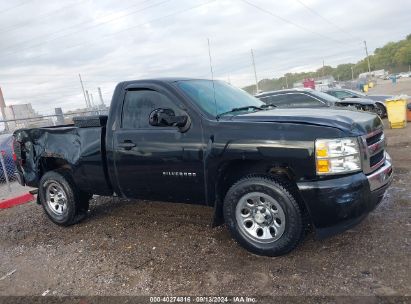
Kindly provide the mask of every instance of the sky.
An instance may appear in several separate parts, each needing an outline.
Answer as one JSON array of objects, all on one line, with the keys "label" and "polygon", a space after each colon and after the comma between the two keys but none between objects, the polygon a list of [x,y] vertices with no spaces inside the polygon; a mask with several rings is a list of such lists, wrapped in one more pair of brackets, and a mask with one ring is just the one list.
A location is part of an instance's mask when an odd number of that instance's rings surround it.
[{"label": "sky", "polygon": [[215,78],[230,81],[234,86],[242,87],[254,83],[254,75],[251,58],[251,48],[254,52],[258,79],[279,77],[285,73],[315,70],[324,64],[334,66],[341,63],[356,62],[365,56],[363,40],[367,40],[369,53],[388,42],[402,39],[411,32],[411,0],[347,0],[343,1],[315,0],[126,0],[119,1],[110,0],[0,0],[0,83],[7,105],[29,103],[41,114],[52,114],[55,107],[62,107],[64,111],[86,107],[79,79],[80,73],[86,89],[93,95],[94,103],[100,103],[97,88],[101,88],[104,102],[109,105],[116,83],[124,80],[176,76],[203,78],[211,78],[208,43],[209,38],[212,64]]}]

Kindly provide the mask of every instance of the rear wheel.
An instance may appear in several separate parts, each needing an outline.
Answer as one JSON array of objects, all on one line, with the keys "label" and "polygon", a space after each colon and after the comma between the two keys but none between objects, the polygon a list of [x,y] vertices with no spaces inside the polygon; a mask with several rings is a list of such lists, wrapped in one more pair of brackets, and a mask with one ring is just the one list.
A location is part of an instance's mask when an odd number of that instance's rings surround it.
[{"label": "rear wheel", "polygon": [[302,240],[305,234],[305,229],[302,216],[303,212],[297,201],[292,188],[286,181],[263,176],[253,176],[242,179],[231,187],[227,193],[224,203],[224,214],[225,220],[232,235],[243,247],[254,253],[262,255],[275,256],[286,254],[295,248]]},{"label": "rear wheel", "polygon": [[44,174],[39,183],[39,193],[40,201],[48,217],[56,224],[64,226],[69,226],[83,219],[86,215],[88,208],[88,200],[85,200],[75,185],[70,175],[64,171],[51,171]]}]

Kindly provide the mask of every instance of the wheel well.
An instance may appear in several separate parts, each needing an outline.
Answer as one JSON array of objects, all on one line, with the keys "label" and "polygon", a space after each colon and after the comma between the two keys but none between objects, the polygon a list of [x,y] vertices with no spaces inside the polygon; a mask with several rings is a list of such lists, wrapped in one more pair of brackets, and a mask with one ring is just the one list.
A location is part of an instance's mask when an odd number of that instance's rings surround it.
[{"label": "wheel well", "polygon": [[386,105],[382,102],[380,101],[376,101],[375,104],[378,105],[382,106],[385,110],[386,109]]},{"label": "wheel well", "polygon": [[240,160],[236,160],[225,164],[220,168],[216,185],[216,196],[214,208],[213,226],[217,226],[223,224],[224,220],[222,212],[222,208],[225,195],[231,186],[240,179],[248,175],[257,174],[280,177],[289,181],[294,181],[294,175],[291,169],[286,165],[271,163],[263,161]]},{"label": "wheel well", "polygon": [[40,159],[39,164],[39,180],[46,172],[61,169],[69,171],[71,170],[71,166],[70,165],[65,159],[52,157],[44,157]]},{"label": "wheel well", "polygon": [[237,181],[241,178],[247,175],[256,174],[261,174],[275,176],[280,176],[289,180],[292,181],[294,180],[294,175],[289,167],[285,165],[276,164],[259,161],[254,161],[236,160],[238,161],[233,161],[223,166],[220,171],[218,181],[216,185],[218,186],[217,193],[218,197],[223,200],[228,189]]}]

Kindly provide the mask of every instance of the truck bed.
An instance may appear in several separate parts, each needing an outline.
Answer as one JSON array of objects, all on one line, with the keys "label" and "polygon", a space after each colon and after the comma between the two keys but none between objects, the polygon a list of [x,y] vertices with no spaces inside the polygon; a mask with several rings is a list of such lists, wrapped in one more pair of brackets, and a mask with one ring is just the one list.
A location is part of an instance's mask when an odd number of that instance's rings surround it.
[{"label": "truck bed", "polygon": [[111,195],[111,187],[108,183],[107,168],[105,158],[105,126],[91,127],[78,127],[74,125],[66,125],[55,127],[45,127],[19,130],[14,133],[15,141],[14,146],[17,160],[22,164],[18,168],[18,172],[23,178],[24,183],[29,186],[38,187],[38,182],[39,170],[49,170],[54,166],[63,164],[65,168],[71,170],[76,183],[81,190],[88,193],[104,195]]}]

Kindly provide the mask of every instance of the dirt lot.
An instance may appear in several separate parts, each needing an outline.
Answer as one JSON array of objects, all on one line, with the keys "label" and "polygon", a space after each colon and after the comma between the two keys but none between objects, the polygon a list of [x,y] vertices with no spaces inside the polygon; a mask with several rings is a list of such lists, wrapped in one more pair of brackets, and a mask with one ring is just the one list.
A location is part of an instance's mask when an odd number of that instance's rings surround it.
[{"label": "dirt lot", "polygon": [[394,159],[395,179],[382,204],[358,226],[343,234],[321,241],[314,240],[312,235],[295,251],[285,257],[272,258],[255,256],[240,248],[230,237],[225,227],[210,229],[211,210],[205,207],[99,198],[93,200],[89,217],[83,223],[67,228],[61,228],[51,223],[36,204],[32,203],[0,211],[0,295],[102,295],[298,295],[411,295],[411,248],[410,244],[411,210],[411,123],[406,129],[386,130],[389,144],[388,149]]}]

